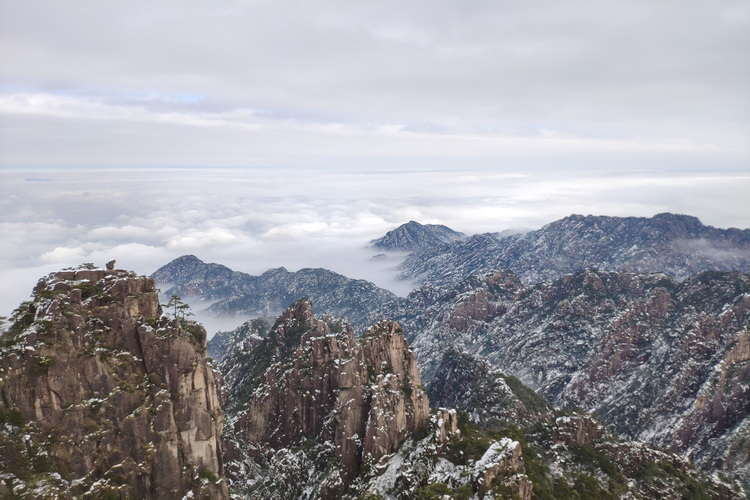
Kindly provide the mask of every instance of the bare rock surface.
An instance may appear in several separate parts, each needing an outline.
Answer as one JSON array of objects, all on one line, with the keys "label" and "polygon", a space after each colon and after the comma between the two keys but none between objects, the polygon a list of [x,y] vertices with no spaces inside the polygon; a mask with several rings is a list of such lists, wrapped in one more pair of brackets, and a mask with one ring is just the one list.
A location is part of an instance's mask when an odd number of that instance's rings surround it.
[{"label": "bare rock surface", "polygon": [[123,270],[79,268],[50,274],[36,285],[32,299],[18,308],[0,349],[0,471],[0,483],[17,498],[182,498],[186,495],[204,498],[227,498],[220,437],[224,425],[215,376],[205,357],[205,330],[194,322],[163,317],[153,280]]},{"label": "bare rock surface", "polygon": [[[428,388],[438,404],[456,407],[429,409],[415,361],[397,322],[381,321],[356,340],[347,324],[329,317],[316,318],[308,301],[298,301],[279,318],[269,333],[251,347],[232,347],[222,367],[242,382],[228,392],[227,399],[242,403],[229,408],[231,424],[225,433],[228,474],[233,493],[243,498],[308,498],[312,499],[509,498],[632,498],[636,499],[697,497],[719,499],[743,498],[738,485],[715,480],[696,470],[686,458],[617,437],[585,412],[559,412],[519,380],[506,375],[471,353],[447,350]],[[492,278],[493,283],[517,286],[509,276]],[[234,357],[232,348],[243,354]]]},{"label": "bare rock surface", "polygon": [[[429,403],[423,390],[415,358],[409,349],[397,324],[390,322],[379,323],[367,330],[361,339],[356,339],[348,326],[315,318],[309,301],[299,301],[282,314],[264,341],[256,347],[257,355],[250,365],[257,375],[246,379],[249,384],[254,380],[258,383],[234,423],[234,435],[247,446],[288,448],[309,440],[321,443],[330,443],[332,455],[340,464],[340,484],[333,484],[327,494],[332,495],[356,476],[364,465],[394,451],[413,433],[425,427],[429,416]],[[241,393],[230,397],[241,398]]]}]

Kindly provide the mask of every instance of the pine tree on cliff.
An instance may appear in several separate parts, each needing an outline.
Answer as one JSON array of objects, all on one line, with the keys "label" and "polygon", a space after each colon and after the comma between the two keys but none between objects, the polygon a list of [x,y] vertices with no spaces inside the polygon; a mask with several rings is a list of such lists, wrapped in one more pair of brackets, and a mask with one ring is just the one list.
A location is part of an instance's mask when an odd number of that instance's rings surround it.
[{"label": "pine tree on cliff", "polygon": [[187,316],[192,316],[193,314],[190,310],[190,306],[186,303],[177,295],[172,295],[170,299],[166,304],[161,305],[171,311],[173,320],[185,320]]}]

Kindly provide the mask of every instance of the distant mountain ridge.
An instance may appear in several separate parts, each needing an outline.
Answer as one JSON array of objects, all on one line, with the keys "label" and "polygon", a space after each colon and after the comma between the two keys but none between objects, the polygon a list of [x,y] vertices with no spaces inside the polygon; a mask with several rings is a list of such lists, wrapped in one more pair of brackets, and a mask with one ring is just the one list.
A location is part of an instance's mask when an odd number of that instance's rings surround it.
[{"label": "distant mountain ridge", "polygon": [[435,285],[452,285],[475,273],[499,269],[511,270],[525,282],[531,283],[554,279],[587,268],[598,268],[603,270],[637,272],[662,272],[680,280],[706,270],[727,270],[750,271],[750,229],[721,229],[704,225],[697,217],[667,213],[662,213],[649,218],[572,215],[546,225],[537,231],[505,236],[501,233],[485,233],[437,246],[424,247],[412,252],[401,265],[401,277]]},{"label": "distant mountain ridge", "polygon": [[443,225],[427,224],[421,224],[412,220],[388,232],[382,237],[371,241],[370,244],[373,248],[390,251],[406,251],[411,252],[421,250],[425,250],[460,240],[466,235]]},{"label": "distant mountain ridge", "polygon": [[192,254],[175,259],[152,274],[157,283],[170,286],[164,293],[178,295],[184,298],[195,297],[214,302],[206,310],[218,316],[268,317],[277,315],[297,299],[306,298],[316,301],[321,312],[345,318],[356,328],[363,328],[369,315],[386,303],[396,299],[396,295],[365,280],[351,279],[337,273],[321,268],[314,269],[306,268],[292,273],[282,267],[269,270],[257,276],[235,271],[223,265],[204,262]]}]

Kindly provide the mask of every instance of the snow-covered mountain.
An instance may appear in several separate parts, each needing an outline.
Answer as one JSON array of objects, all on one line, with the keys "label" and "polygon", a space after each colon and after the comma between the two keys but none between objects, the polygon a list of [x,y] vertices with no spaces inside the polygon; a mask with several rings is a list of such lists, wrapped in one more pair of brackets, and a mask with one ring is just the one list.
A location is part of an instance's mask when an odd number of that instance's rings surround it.
[{"label": "snow-covered mountain", "polygon": [[511,270],[525,282],[531,283],[552,279],[586,268],[597,268],[605,270],[640,272],[662,272],[681,280],[704,270],[731,270],[750,271],[750,229],[721,229],[705,225],[692,216],[663,213],[650,218],[571,215],[546,225],[540,229],[521,234],[491,233],[476,235],[449,243],[420,248],[412,252],[401,265],[403,278],[414,279],[420,282],[439,285],[455,283],[477,272],[501,269]]},{"label": "snow-covered mountain", "polygon": [[[663,275],[583,271],[549,283],[525,285],[509,271],[472,277],[452,287],[423,287],[405,299],[395,299],[371,315],[389,314],[403,321],[378,320],[359,337],[345,321],[328,316],[315,317],[309,300],[296,301],[271,326],[263,320],[249,321],[226,337],[220,375],[206,356],[206,331],[178,310],[162,311],[154,281],[125,271],[84,267],[53,273],[38,283],[31,300],[20,305],[0,341],[0,492],[20,498],[59,497],[234,498],[472,498],[744,498],[731,473],[747,474],[748,380],[750,376],[750,275],[710,271],[679,283]],[[523,382],[534,385],[559,408],[554,408]],[[623,437],[599,423],[586,410],[592,410]],[[696,460],[705,470],[697,471],[686,457]]]},{"label": "snow-covered mountain", "polygon": [[[545,401],[513,377],[507,377],[471,355],[454,351],[444,357],[439,375],[427,389],[436,401],[431,405],[420,382],[420,372],[398,324],[387,321],[377,323],[358,340],[344,323],[315,318],[310,302],[300,301],[283,313],[265,338],[238,357],[229,352],[222,367],[223,375],[241,383],[231,386],[226,397],[232,401],[224,443],[229,490],[244,498],[398,499],[417,498],[517,498],[523,500],[550,498],[681,498],[699,495],[709,498],[731,498],[739,495],[739,490],[694,470],[684,458],[615,436],[583,412],[556,412]],[[444,403],[460,410],[440,408]]]},{"label": "snow-covered mountain", "polygon": [[507,374],[517,377],[560,407],[574,407],[590,411],[624,435],[685,454],[708,469],[720,468],[750,477],[750,459],[747,444],[750,433],[750,305],[750,275],[734,272],[705,272],[681,282],[662,274],[610,272],[586,270],[545,283],[526,285],[515,274],[506,271],[473,276],[455,285],[443,287],[425,286],[411,293],[406,300],[390,304],[391,318],[402,323],[428,384],[442,374],[445,353],[456,348],[482,357]]},{"label": "snow-covered mountain", "polygon": [[445,244],[461,240],[465,235],[450,228],[443,225],[425,224],[421,224],[415,221],[410,221],[388,232],[382,237],[371,241],[370,245],[374,248],[381,250],[394,251],[404,251],[411,252],[423,250],[429,250],[437,247],[441,247]]},{"label": "snow-covered mountain", "polygon": [[[525,234],[484,234],[412,251],[403,264],[404,275],[421,279],[424,284],[404,298],[372,291],[353,297],[349,279],[330,280],[323,269],[325,287],[306,288],[321,292],[322,312],[353,318],[358,329],[387,319],[399,322],[415,354],[429,393],[436,401],[488,419],[515,411],[517,418],[530,420],[528,409],[509,396],[512,384],[527,384],[558,408],[578,408],[592,413],[627,439],[637,439],[690,458],[706,470],[740,475],[750,489],[750,460],[746,445],[750,438],[750,321],[750,275],[744,273],[750,266],[750,230],[712,228],[689,216],[662,214],[650,218],[570,216]],[[188,258],[189,272],[181,266],[169,274],[182,281],[177,291],[197,290],[208,297],[231,296],[217,303],[222,307],[268,316],[255,295],[258,290],[291,300],[297,299],[301,275],[275,280],[273,271],[255,278]],[[226,367],[241,365],[267,334],[267,326],[247,325],[226,335],[216,352],[235,352],[222,363],[230,386],[246,386],[248,381]],[[461,396],[470,389],[475,397]],[[252,307],[236,307],[246,301]]]},{"label": "snow-covered mountain", "polygon": [[394,294],[365,280],[351,279],[337,273],[321,268],[307,268],[294,272],[289,272],[284,267],[269,270],[258,276],[235,271],[223,265],[204,262],[191,254],[173,260],[152,274],[157,283],[170,287],[162,292],[168,296],[174,294],[186,298],[197,298],[214,302],[206,309],[217,316],[262,317],[274,317],[296,300],[306,298],[316,301],[321,312],[345,318],[357,328],[363,328],[369,315],[386,303],[397,298]]}]

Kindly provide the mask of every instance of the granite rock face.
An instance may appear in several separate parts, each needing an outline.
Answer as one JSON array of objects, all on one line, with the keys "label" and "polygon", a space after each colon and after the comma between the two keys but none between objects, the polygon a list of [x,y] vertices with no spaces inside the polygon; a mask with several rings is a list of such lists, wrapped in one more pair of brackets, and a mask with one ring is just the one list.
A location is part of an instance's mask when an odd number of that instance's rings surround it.
[{"label": "granite rock face", "polygon": [[683,456],[658,450],[643,443],[625,440],[607,430],[593,417],[585,413],[556,410],[518,381],[507,383],[508,378],[472,354],[450,351],[441,365],[446,371],[434,384],[449,384],[453,387],[431,387],[427,388],[436,398],[456,404],[458,410],[441,408],[433,413],[431,431],[426,437],[407,440],[396,453],[386,456],[356,480],[354,490],[363,495],[377,495],[387,499],[416,498],[514,498],[526,499],[579,498],[624,498],[641,499],[664,498],[708,498],[719,499],[744,498],[739,485],[727,483],[699,472]]},{"label": "granite rock face", "polygon": [[445,351],[432,379],[427,386],[427,392],[433,405],[456,409],[465,413],[472,422],[481,422],[484,427],[501,427],[505,425],[529,425],[549,417],[553,408],[532,390],[513,377],[505,375],[499,370],[490,366],[486,361],[453,348]]},{"label": "granite rock face", "polygon": [[[709,498],[740,498],[738,486],[716,481],[695,470],[686,459],[678,455],[658,451],[642,443],[623,440],[610,433],[589,414],[558,411],[514,377],[507,376],[473,354],[452,349],[446,351],[427,389],[437,404],[456,407],[430,410],[415,361],[396,322],[382,321],[356,340],[347,324],[329,317],[316,318],[308,301],[298,301],[281,316],[267,335],[250,347],[231,347],[224,362],[235,358],[233,365],[221,364],[226,375],[242,373],[226,397],[236,402],[229,410],[230,424],[225,433],[228,475],[233,494],[243,498],[377,498],[390,499],[425,498],[578,498],[679,498],[696,494]],[[507,276],[493,280],[498,286],[516,283]],[[238,349],[243,355],[235,356],[231,350]]]},{"label": "granite rock face", "polygon": [[[397,324],[390,322],[379,323],[367,330],[361,339],[356,339],[348,326],[315,318],[309,301],[299,301],[288,309],[277,321],[266,339],[256,347],[257,354],[250,366],[254,375],[245,379],[255,387],[233,425],[235,436],[246,447],[290,448],[306,440],[331,444],[333,454],[340,463],[341,486],[346,486],[364,465],[376,461],[382,456],[393,452],[413,433],[425,427],[429,418],[429,404],[421,383],[415,359],[408,347]],[[324,495],[334,495],[335,488]]]},{"label": "granite rock face", "polygon": [[205,498],[227,498],[220,437],[224,423],[215,376],[205,359],[205,330],[193,322],[163,317],[153,280],[126,271],[83,268],[52,273],[37,283],[32,300],[18,307],[9,330],[2,337],[0,353],[0,417],[5,425],[0,433],[0,484],[18,497],[147,498],[181,498],[186,495]]}]

